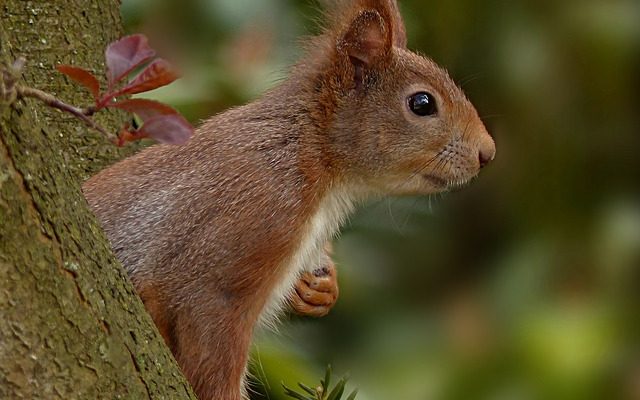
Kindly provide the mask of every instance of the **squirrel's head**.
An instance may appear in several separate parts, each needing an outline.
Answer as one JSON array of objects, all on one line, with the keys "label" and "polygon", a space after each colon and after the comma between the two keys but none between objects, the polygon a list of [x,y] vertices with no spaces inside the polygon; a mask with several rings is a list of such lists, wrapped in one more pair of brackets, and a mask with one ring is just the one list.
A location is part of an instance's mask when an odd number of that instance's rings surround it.
[{"label": "squirrel's head", "polygon": [[474,107],[445,71],[429,59],[407,50],[405,29],[395,0],[352,0],[341,2],[332,18],[331,26],[315,45],[322,48],[321,60],[316,63],[317,78],[314,90],[321,95],[320,105],[329,103],[327,114],[329,121],[327,147],[341,172],[359,179],[375,190],[387,194],[426,194],[439,192],[464,183],[476,176],[481,168],[495,157],[495,143],[485,128]]}]

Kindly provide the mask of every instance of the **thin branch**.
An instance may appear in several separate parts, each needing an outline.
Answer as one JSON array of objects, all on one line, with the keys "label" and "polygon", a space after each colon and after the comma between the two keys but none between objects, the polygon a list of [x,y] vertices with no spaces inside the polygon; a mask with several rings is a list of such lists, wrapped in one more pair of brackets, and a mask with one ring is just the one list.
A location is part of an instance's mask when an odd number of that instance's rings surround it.
[{"label": "thin branch", "polygon": [[71,114],[82,121],[88,126],[96,130],[101,133],[110,140],[115,143],[117,142],[117,137],[104,128],[88,116],[94,114],[95,110],[91,108],[83,109],[67,104],[50,94],[40,90],[25,86],[17,85],[15,87],[17,95],[20,98],[28,97],[37,99],[49,106]]},{"label": "thin branch", "polygon": [[15,90],[16,84],[20,77],[23,69],[26,63],[26,59],[23,57],[19,57],[12,65],[6,66],[0,66],[0,101],[2,105],[12,104],[15,100],[17,95]]}]

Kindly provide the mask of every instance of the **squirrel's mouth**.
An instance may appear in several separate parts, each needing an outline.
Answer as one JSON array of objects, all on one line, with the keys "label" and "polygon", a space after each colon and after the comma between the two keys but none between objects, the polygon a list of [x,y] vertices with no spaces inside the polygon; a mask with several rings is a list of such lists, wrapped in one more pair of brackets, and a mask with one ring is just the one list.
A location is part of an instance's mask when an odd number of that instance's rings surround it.
[{"label": "squirrel's mouth", "polygon": [[423,178],[432,186],[438,190],[455,190],[466,186],[471,179],[457,178],[448,179],[429,174],[422,174]]},{"label": "squirrel's mouth", "polygon": [[436,188],[446,188],[448,185],[448,180],[429,174],[422,174],[423,178]]}]

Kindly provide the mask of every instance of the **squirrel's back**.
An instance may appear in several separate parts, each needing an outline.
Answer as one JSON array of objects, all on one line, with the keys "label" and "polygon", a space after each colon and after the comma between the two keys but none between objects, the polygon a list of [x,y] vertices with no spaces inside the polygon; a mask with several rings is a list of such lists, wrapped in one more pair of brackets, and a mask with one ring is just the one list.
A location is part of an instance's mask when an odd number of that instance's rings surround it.
[{"label": "squirrel's back", "polygon": [[[156,145],[103,171],[86,182],[83,188],[89,202],[103,226],[116,253],[134,280],[149,278],[170,280],[176,266],[189,263],[191,275],[198,276],[231,267],[237,268],[240,260],[262,262],[279,252],[283,257],[293,241],[292,237],[301,226],[300,215],[313,209],[319,177],[310,175],[304,164],[321,161],[321,154],[301,158],[301,131],[309,131],[308,121],[299,120],[303,114],[293,108],[281,97],[283,104],[260,101],[222,113],[205,122],[198,130],[190,142],[183,146]],[[189,282],[185,278],[180,287]],[[307,146],[305,153],[313,151]]]}]

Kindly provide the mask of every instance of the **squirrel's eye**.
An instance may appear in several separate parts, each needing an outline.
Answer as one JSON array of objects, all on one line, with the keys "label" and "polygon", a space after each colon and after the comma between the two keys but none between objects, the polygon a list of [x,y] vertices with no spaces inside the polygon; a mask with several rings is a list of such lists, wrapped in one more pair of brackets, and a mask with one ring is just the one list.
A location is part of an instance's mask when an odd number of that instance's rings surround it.
[{"label": "squirrel's eye", "polygon": [[415,114],[419,116],[431,116],[437,114],[437,108],[435,98],[430,94],[426,92],[419,92],[409,97],[408,102],[409,107],[411,111]]}]

